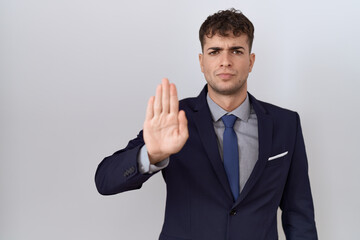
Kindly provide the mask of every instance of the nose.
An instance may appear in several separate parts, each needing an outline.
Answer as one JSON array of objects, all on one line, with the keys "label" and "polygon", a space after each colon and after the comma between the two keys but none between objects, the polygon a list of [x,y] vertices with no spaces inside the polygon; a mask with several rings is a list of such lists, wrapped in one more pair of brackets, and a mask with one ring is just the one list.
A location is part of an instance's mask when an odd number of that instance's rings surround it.
[{"label": "nose", "polygon": [[220,62],[220,67],[228,67],[232,66],[231,56],[229,56],[229,54],[225,52],[224,52],[221,57]]}]

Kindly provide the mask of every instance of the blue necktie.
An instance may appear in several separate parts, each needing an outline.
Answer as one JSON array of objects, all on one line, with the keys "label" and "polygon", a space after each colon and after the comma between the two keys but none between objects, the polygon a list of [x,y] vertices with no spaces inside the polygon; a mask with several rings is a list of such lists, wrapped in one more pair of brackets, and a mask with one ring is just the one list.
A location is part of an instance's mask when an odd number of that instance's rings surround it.
[{"label": "blue necktie", "polygon": [[227,174],[228,179],[235,202],[239,195],[239,154],[238,147],[237,136],[233,128],[235,122],[237,117],[233,115],[225,115],[221,118],[225,126],[225,129],[223,137],[223,157],[225,170]]}]

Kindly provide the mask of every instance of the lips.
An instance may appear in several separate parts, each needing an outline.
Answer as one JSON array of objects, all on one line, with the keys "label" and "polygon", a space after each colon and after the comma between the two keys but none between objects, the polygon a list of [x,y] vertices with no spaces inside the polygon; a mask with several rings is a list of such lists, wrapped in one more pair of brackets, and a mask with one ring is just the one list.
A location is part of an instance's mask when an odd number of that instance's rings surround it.
[{"label": "lips", "polygon": [[229,73],[219,73],[215,75],[218,76],[220,78],[225,80],[228,79],[232,78],[234,75],[235,74]]}]

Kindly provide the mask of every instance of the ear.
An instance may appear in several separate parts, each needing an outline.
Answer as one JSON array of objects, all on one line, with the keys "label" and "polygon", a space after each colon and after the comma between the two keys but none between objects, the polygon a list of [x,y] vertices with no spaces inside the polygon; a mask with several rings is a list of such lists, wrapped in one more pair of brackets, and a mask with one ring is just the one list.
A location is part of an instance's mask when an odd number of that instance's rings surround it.
[{"label": "ear", "polygon": [[204,73],[203,64],[203,54],[200,53],[199,56],[199,61],[202,73]]},{"label": "ear", "polygon": [[251,72],[254,65],[255,59],[255,54],[253,53],[251,53],[249,57],[250,64],[249,65],[249,74]]}]

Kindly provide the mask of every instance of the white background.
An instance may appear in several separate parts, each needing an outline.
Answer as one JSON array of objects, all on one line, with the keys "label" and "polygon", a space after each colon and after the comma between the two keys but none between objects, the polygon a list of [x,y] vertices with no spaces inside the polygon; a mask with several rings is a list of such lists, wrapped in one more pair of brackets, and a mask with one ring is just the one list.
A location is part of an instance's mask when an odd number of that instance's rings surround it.
[{"label": "white background", "polygon": [[272,1],[176,1],[52,0],[0,0],[0,240],[50,239],[54,240],[97,239],[157,239],[163,222],[165,194],[165,186],[160,173],[149,180],[141,190],[105,197],[98,194],[93,181],[97,164],[106,156],[124,147],[142,128],[147,100],[154,92],[162,77],[167,77],[177,85],[180,97],[197,96],[205,83],[198,64],[198,54],[201,50],[198,38],[198,29],[207,16],[219,10],[234,7],[242,10],[255,25],[255,37],[253,50],[256,54],[255,66],[248,80],[249,91],[258,98],[300,112],[307,149],[317,225],[320,239],[332,240],[345,239],[358,239],[360,232],[359,201],[360,180],[358,175],[360,163],[359,144],[359,79],[360,75],[359,58],[360,21],[358,1],[343,0],[295,1],[282,0]]}]

